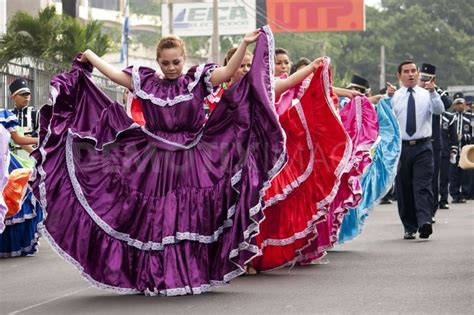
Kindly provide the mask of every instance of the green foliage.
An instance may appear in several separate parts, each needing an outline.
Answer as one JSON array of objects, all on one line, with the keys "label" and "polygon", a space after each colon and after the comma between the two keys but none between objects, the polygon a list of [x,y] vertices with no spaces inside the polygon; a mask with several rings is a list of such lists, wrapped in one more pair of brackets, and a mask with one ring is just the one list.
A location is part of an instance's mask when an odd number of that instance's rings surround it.
[{"label": "green foliage", "polygon": [[111,45],[110,37],[102,32],[102,23],[94,21],[83,24],[77,20],[68,16],[63,16],[57,15],[54,7],[49,7],[39,12],[38,18],[31,16],[24,12],[18,12],[11,20],[8,26],[6,34],[0,40],[0,63],[3,64],[13,59],[21,58],[25,56],[30,56],[57,63],[67,63],[71,61],[77,53],[87,49],[91,49],[99,55],[105,54]]},{"label": "green foliage", "polygon": [[61,23],[60,19],[56,14],[54,8],[47,8],[39,13],[39,17],[33,17],[24,12],[19,12],[15,14],[8,26],[7,31],[0,40],[0,62],[5,63],[12,59],[29,55],[35,57],[42,57],[43,55],[54,42],[57,35]]},{"label": "green foliage", "polygon": [[101,32],[102,23],[97,21],[92,21],[84,25],[83,25],[77,20],[66,15],[63,19],[59,32],[58,38],[47,52],[46,56],[50,59],[57,60],[61,62],[67,62],[72,60],[77,53],[90,49],[100,56],[101,55],[105,54],[110,46],[110,38]]}]

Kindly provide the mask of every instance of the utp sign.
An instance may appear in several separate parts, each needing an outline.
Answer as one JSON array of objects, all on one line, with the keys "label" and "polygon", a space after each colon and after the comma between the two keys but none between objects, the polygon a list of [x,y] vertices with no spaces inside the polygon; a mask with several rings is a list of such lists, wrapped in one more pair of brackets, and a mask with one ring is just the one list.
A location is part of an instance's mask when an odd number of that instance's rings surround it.
[{"label": "utp sign", "polygon": [[365,9],[363,0],[267,0],[267,20],[274,32],[321,32],[344,31],[365,31]]}]

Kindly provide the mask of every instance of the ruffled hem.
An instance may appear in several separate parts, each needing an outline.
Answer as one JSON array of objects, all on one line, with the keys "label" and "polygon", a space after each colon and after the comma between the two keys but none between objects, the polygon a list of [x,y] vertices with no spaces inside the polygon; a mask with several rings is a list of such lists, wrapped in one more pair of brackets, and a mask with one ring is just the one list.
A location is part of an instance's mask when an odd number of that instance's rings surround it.
[{"label": "ruffled hem", "polygon": [[[0,234],[0,258],[4,258],[34,255],[38,250],[39,240],[42,235],[43,226],[42,215],[23,221],[21,224],[7,225],[2,234]],[[22,229],[19,232],[18,229]]]},{"label": "ruffled hem", "polygon": [[8,258],[24,256],[31,256],[37,253],[38,252],[39,240],[42,236],[41,232],[37,231],[39,232],[35,233],[34,237],[31,241],[29,246],[20,249],[12,252],[0,252],[0,258]]},{"label": "ruffled hem", "polygon": [[[354,209],[347,215],[352,217],[352,222],[355,224],[347,230],[340,230],[339,244],[356,239],[363,231],[364,226],[370,210],[384,197],[393,184],[396,174],[396,167],[400,158],[401,148],[401,139],[399,126],[395,116],[391,108],[389,99],[382,99],[377,105],[377,114],[380,127],[380,135],[379,140],[375,145],[375,152],[373,161],[362,178],[362,186],[364,190],[368,192],[363,198],[358,207]],[[349,225],[349,218],[343,220],[348,220],[347,225]],[[378,185],[383,182],[383,186]],[[372,197],[375,193],[376,197]]]},{"label": "ruffled hem", "polygon": [[[341,185],[334,200],[329,206],[329,214],[326,222],[322,222],[316,226],[319,234],[318,239],[306,249],[298,260],[299,264],[306,264],[319,259],[324,255],[324,252],[333,247],[337,241],[338,231],[344,217],[350,207],[355,207],[360,202],[362,193],[359,177],[361,176],[364,170],[371,161],[370,150],[377,137],[377,124],[375,112],[366,99],[362,105],[362,99],[358,97],[350,104],[354,107],[348,106],[344,107],[345,112],[340,112],[343,119],[344,126],[351,135],[353,150],[350,161],[345,166],[342,172],[340,180]],[[368,109],[363,111],[363,105]],[[356,110],[347,111],[354,108]]]},{"label": "ruffled hem", "polygon": [[[61,189],[73,193],[70,209],[81,209],[81,211],[73,211],[66,225],[60,225],[61,216],[49,216],[46,221],[46,230],[53,245],[62,256],[76,266],[87,280],[99,288],[111,290],[118,293],[136,293],[141,292],[148,295],[165,295],[198,294],[207,291],[211,286],[224,284],[244,272],[244,264],[260,253],[254,239],[259,232],[260,222],[264,219],[262,207],[264,191],[269,187],[269,182],[281,169],[286,162],[286,150],[278,145],[272,148],[271,160],[259,161],[258,151],[248,153],[248,161],[235,171],[229,181],[235,195],[239,197],[234,206],[227,209],[228,219],[211,235],[203,235],[184,232],[180,235],[174,235],[170,242],[171,246],[155,246],[137,239],[133,240],[130,236],[118,234],[96,219],[104,219],[92,211],[87,210],[86,198],[82,199],[80,191],[73,189],[81,186],[74,182],[74,170],[71,163],[61,169],[55,168],[56,176],[62,171],[70,174],[62,179]],[[78,133],[65,130],[59,135],[52,133],[50,116],[50,121],[46,127],[47,131],[43,128],[40,134],[43,139],[37,152],[33,155],[36,159],[38,172],[33,184],[35,194],[39,195],[43,208],[51,213],[52,207],[48,202],[47,191],[53,189],[47,181],[52,162],[50,155],[64,154],[68,162],[73,160],[65,148],[49,153],[47,146],[52,138],[56,139],[55,143],[71,141]],[[92,266],[81,251],[83,247],[92,245],[103,250],[94,254],[97,259]],[[172,261],[180,264],[182,269],[176,272],[190,275],[183,277],[171,277],[172,270],[164,267]],[[102,142],[89,136],[95,143],[95,148],[104,148],[100,143],[112,144],[110,138],[121,139],[117,136],[121,131],[116,129],[115,137],[108,133]],[[109,255],[107,251],[112,248],[119,251],[114,266],[110,266],[103,257]],[[119,281],[113,281],[100,271],[117,267]],[[127,261],[147,279],[133,279],[135,275],[129,274],[125,266]],[[68,244],[66,239],[77,234],[82,235],[82,242],[92,241],[86,244]],[[269,47],[274,44],[269,28],[265,27]],[[259,114],[268,116],[270,109],[261,107]],[[281,130],[275,113],[273,112],[275,123],[281,137]],[[167,282],[168,277],[174,279],[168,282],[177,283],[181,282],[185,285],[173,285]],[[269,53],[269,65],[273,65],[273,54]],[[248,174],[258,175],[258,183]],[[51,110],[45,109],[45,115],[51,115]],[[283,140],[273,134],[273,140]],[[198,267],[191,271],[192,263]],[[167,271],[166,279],[160,276]],[[252,207],[246,207],[248,201]],[[207,259],[211,266],[206,266]],[[182,256],[186,260],[183,265]],[[101,268],[100,264],[108,264]],[[51,105],[56,106],[52,99]],[[271,51],[266,47],[265,52]],[[223,265],[212,266],[217,263]],[[232,221],[232,215],[236,220]],[[88,235],[88,239],[83,238]]]},{"label": "ruffled hem", "polygon": [[[314,243],[318,236],[317,225],[327,219],[328,211],[325,206],[334,198],[340,184],[341,169],[350,157],[351,143],[333,106],[327,99],[331,99],[329,68],[329,60],[325,59],[321,70],[323,74],[312,79],[318,80],[316,84],[322,84],[325,105],[329,110],[328,114],[338,123],[340,131],[339,136],[344,139],[344,150],[340,149],[339,161],[334,161],[334,173],[330,179],[325,178],[327,187],[323,191],[327,194],[322,196],[320,191],[314,190],[317,185],[315,176],[319,178],[320,169],[315,162],[315,154],[313,144],[314,132],[318,135],[315,139],[326,139],[325,135],[318,134],[315,126],[309,127],[301,103],[297,102],[290,110],[296,110],[306,137],[307,150],[310,154],[307,165],[303,172],[297,176],[292,175],[295,179],[283,188],[279,194],[274,195],[267,200],[265,212],[267,217],[263,225],[266,230],[261,234],[259,242],[263,253],[263,257],[258,257],[251,264],[260,271],[274,270],[295,263],[303,251]],[[313,107],[309,108],[311,104],[304,105],[307,111],[321,112]],[[293,122],[288,132],[298,128]],[[286,168],[281,174],[293,170]],[[306,104],[310,100],[302,100]],[[334,128],[330,134],[334,135]],[[308,88],[307,83],[303,88]],[[290,135],[290,139],[296,137]],[[311,181],[307,182],[311,175]],[[292,211],[290,216],[289,209]],[[291,121],[295,120],[294,116]],[[327,183],[332,180],[331,184]]]}]

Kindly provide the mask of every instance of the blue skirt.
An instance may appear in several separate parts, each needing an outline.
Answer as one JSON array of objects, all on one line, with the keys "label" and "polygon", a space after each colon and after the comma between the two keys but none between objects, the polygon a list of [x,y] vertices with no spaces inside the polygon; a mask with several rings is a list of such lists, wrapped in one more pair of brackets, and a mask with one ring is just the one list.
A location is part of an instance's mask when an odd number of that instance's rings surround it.
[{"label": "blue skirt", "polygon": [[[30,189],[28,188],[22,201],[22,205],[20,211],[12,217],[5,220],[6,227],[2,234],[0,234],[0,258],[33,255],[37,250],[38,242],[40,235],[39,226],[43,219],[43,212],[39,203],[34,197]],[[9,171],[24,167],[18,159],[12,154],[10,154],[10,160]]]},{"label": "blue skirt", "polygon": [[375,146],[373,160],[364,173],[361,178],[362,192],[362,199],[357,208],[350,209],[344,217],[339,234],[339,244],[352,240],[362,233],[363,227],[370,211],[386,194],[392,187],[397,170],[398,161],[401,153],[401,140],[399,124],[391,107],[391,101],[388,97],[379,101],[377,105],[377,115],[379,123],[379,138]]}]

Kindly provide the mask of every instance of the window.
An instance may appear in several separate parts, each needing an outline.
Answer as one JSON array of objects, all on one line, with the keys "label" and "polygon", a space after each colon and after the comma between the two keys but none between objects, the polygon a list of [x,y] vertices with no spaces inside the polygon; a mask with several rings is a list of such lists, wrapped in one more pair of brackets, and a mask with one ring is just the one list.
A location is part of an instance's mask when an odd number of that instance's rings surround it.
[{"label": "window", "polygon": [[96,8],[109,10],[118,11],[120,10],[120,0],[89,0],[89,4],[92,8]]}]

